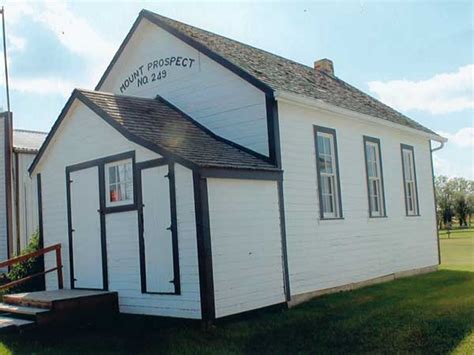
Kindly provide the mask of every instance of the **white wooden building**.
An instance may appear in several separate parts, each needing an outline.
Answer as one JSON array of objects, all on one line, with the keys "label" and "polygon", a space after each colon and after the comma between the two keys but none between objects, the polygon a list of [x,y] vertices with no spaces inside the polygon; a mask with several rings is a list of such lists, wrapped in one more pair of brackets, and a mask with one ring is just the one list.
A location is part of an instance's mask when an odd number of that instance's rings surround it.
[{"label": "white wooden building", "polygon": [[28,169],[46,137],[46,133],[28,130],[12,129],[12,115],[5,112],[0,114],[0,260],[5,260],[16,255],[27,246],[30,236],[38,229],[38,213],[36,181],[29,176]]},{"label": "white wooden building", "polygon": [[[29,170],[40,187],[40,229],[45,245],[62,242],[65,273],[67,287],[118,291],[121,312],[210,320],[275,304],[294,304],[318,294],[413,273],[437,269],[439,252],[436,228],[431,153],[431,141],[444,142],[444,138],[335,77],[330,60],[316,61],[314,69],[229,39],[143,10],[94,91],[74,90]],[[55,274],[47,278],[48,289],[56,288]],[[46,268],[54,266],[54,260],[46,258]]]}]

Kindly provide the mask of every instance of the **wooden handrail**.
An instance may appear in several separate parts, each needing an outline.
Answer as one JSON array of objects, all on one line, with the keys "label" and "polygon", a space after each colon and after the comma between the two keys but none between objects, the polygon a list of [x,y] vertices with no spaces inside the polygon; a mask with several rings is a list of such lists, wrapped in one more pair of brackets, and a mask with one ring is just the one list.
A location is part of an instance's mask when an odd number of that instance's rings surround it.
[{"label": "wooden handrail", "polygon": [[54,271],[57,271],[58,279],[58,288],[61,289],[63,288],[63,282],[61,250],[61,245],[60,243],[39,250],[34,252],[23,255],[4,261],[0,262],[0,268],[13,265],[19,263],[32,259],[45,254],[52,251],[55,251],[56,257],[56,267],[49,269],[48,270],[30,275],[18,280],[13,281],[3,285],[0,285],[0,290],[8,288],[25,282],[30,280],[35,277],[41,276]]}]

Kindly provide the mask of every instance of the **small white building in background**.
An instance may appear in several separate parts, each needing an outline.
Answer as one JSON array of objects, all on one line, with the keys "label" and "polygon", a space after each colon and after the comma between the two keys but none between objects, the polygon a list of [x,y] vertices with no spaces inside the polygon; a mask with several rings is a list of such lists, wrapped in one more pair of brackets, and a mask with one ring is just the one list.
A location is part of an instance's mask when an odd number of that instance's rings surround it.
[{"label": "small white building in background", "polygon": [[[412,273],[434,270],[439,263],[430,141],[445,142],[444,138],[335,77],[331,60],[322,60],[309,67],[238,42],[143,10],[94,91],[74,90],[29,170],[40,188],[40,230],[45,246],[61,242],[65,281],[67,287],[118,291],[121,312],[210,320],[284,302],[294,304],[318,294]],[[47,289],[57,288],[56,274],[47,275]],[[46,268],[54,267],[54,257],[45,258]]]},{"label": "small white building in background", "polygon": [[36,180],[31,179],[28,170],[46,137],[47,133],[35,131],[18,129],[12,129],[12,116],[5,112],[0,114],[0,241],[0,260],[5,260],[19,254],[27,245],[30,237],[38,229],[38,213]]}]

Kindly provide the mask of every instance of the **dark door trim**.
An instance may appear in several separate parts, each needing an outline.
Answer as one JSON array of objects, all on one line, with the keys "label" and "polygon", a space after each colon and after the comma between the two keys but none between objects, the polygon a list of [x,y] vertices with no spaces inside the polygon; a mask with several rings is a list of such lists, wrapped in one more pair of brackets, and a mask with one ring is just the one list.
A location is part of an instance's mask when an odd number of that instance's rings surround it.
[{"label": "dark door trim", "polygon": [[[179,253],[176,202],[176,196],[174,162],[168,160],[164,158],[161,158],[138,163],[135,166],[136,172],[135,170],[138,204],[139,251],[140,263],[141,289],[142,293],[169,295],[180,295],[181,291]],[[168,164],[168,172],[167,176],[169,180],[170,204],[171,224],[170,228],[172,233],[173,270],[174,274],[173,282],[174,286],[174,292],[153,292],[147,291],[146,276],[146,268],[144,234],[143,202],[142,193],[142,170],[162,166],[164,166]]]},{"label": "dark door trim", "polygon": [[80,289],[74,286],[74,271],[72,227],[71,196],[70,184],[71,184],[70,174],[75,171],[96,167],[98,168],[99,198],[100,227],[101,233],[101,244],[103,287],[101,290],[108,290],[108,268],[107,255],[106,232],[106,225],[105,216],[109,213],[136,210],[137,192],[136,184],[137,178],[134,173],[134,203],[129,206],[110,207],[106,209],[105,196],[105,164],[113,162],[128,159],[132,159],[132,166],[135,167],[135,151],[126,152],[100,158],[68,166],[65,167],[66,183],[67,215],[68,225],[69,260],[70,268],[70,281],[71,289]]},{"label": "dark door trim", "polygon": [[68,231],[69,256],[70,272],[70,285],[71,289],[83,289],[79,287],[75,287],[74,267],[73,240],[73,234],[74,230],[72,226],[71,187],[72,180],[70,176],[72,172],[93,168],[97,167],[97,173],[99,181],[99,208],[98,213],[100,213],[99,222],[100,220],[100,228],[102,268],[103,287],[98,290],[108,290],[107,261],[105,227],[105,221],[103,217],[102,209],[101,186],[100,188],[101,180],[100,175],[102,174],[98,165],[92,164],[93,165],[76,168],[72,166],[66,167],[66,187],[67,209]]}]

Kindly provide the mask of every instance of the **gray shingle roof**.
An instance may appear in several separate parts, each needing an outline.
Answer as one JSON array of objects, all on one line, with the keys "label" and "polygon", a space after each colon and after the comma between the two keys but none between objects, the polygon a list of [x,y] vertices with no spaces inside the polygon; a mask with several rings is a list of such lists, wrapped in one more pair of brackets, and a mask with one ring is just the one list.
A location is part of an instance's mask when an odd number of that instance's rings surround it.
[{"label": "gray shingle roof", "polygon": [[211,50],[275,90],[285,91],[321,100],[325,102],[339,107],[375,117],[412,128],[431,134],[437,135],[436,133],[363,92],[340,79],[307,66],[262,50],[216,34],[170,19],[144,9],[142,14],[156,23],[164,23],[172,28]]},{"label": "gray shingle roof", "polygon": [[201,167],[270,170],[275,171],[279,170],[264,159],[251,154],[235,144],[216,136],[193,120],[178,109],[163,99],[159,98],[155,99],[140,98],[95,91],[77,90],[88,100],[132,135],[152,144],[160,147],[180,157]]},{"label": "gray shingle roof", "polygon": [[18,152],[37,153],[44,141],[48,133],[43,132],[27,130],[19,129],[13,129],[13,149]]}]

